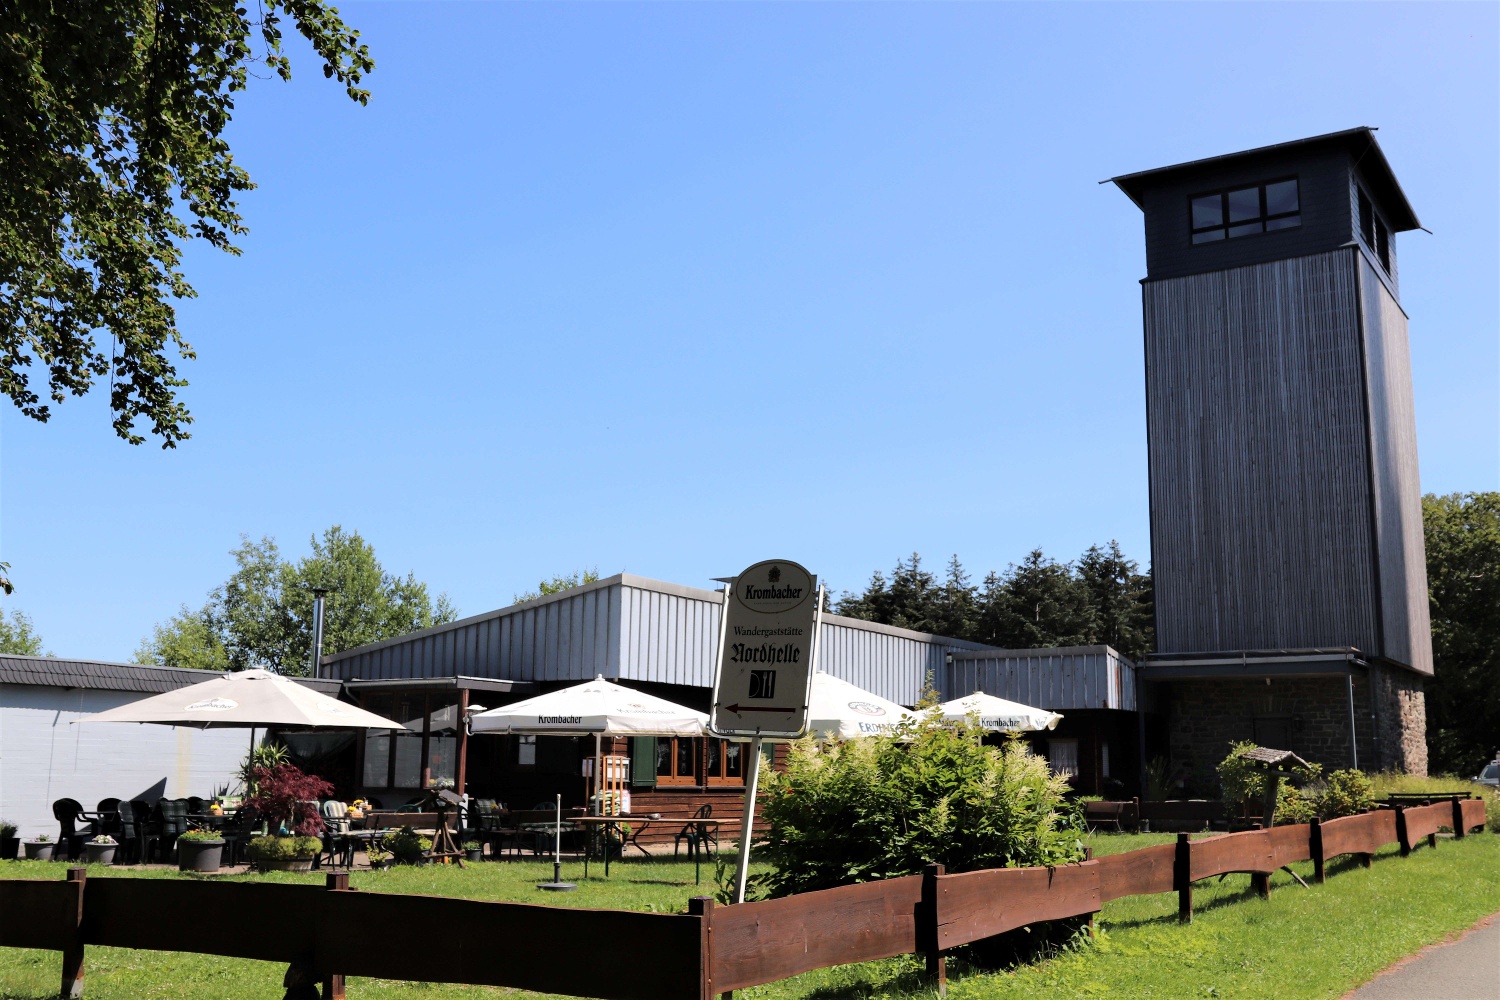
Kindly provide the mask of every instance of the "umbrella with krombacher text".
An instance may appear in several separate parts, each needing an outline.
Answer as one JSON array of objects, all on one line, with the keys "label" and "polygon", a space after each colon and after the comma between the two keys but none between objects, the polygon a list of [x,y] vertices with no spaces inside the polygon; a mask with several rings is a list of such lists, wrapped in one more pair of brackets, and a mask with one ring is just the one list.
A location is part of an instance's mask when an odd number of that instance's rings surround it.
[{"label": "umbrella with krombacher text", "polygon": [[145,723],[203,728],[371,728],[405,730],[403,725],[320,693],[289,678],[260,668],[212,676],[209,680],[139,700],[72,721],[79,723]]}]

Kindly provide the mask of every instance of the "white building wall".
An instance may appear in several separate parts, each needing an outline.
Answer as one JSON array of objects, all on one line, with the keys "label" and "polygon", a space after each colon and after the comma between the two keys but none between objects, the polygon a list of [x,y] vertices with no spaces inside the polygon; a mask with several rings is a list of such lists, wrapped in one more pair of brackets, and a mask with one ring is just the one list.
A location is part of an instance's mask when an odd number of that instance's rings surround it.
[{"label": "white building wall", "polygon": [[64,797],[78,800],[91,812],[103,797],[156,799],[162,797],[208,796],[231,781],[247,751],[251,734],[245,729],[200,730],[184,727],[129,724],[71,725],[72,720],[143,698],[143,693],[24,685],[0,684],[0,819],[17,824],[21,837],[46,833],[56,838],[59,825],[52,815],[51,802]]}]

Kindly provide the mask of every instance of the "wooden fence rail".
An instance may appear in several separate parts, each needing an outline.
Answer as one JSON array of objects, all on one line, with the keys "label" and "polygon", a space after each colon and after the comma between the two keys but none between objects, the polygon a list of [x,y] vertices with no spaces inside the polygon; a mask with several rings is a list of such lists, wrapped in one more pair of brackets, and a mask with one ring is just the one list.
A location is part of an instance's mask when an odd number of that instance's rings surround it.
[{"label": "wooden fence rail", "polygon": [[[1332,820],[1179,841],[1053,868],[1012,868],[948,874],[934,864],[923,874],[726,907],[697,896],[683,915],[583,909],[350,890],[347,874],[329,875],[327,886],[87,877],[85,868],[70,869],[66,881],[0,880],[0,946],[62,951],[62,996],[81,997],[87,945],[201,953],[287,963],[287,1000],[309,997],[342,998],[347,975],[507,987],[610,1000],[703,1000],[821,968],[908,954],[924,954],[940,991],[945,982],[942,952],[1029,925],[1092,916],[1105,902],[1126,896],[1178,892],[1180,919],[1191,920],[1193,882],[1233,872],[1249,872],[1256,890],[1268,894],[1270,874],[1285,865],[1310,859],[1321,882],[1326,861],[1342,854],[1368,857],[1393,842],[1406,853],[1444,828],[1461,837],[1486,823],[1483,801],[1454,799],[1425,806],[1388,809]],[[383,933],[391,927],[430,929],[431,934]],[[191,913],[213,913],[212,920],[181,919]]]}]

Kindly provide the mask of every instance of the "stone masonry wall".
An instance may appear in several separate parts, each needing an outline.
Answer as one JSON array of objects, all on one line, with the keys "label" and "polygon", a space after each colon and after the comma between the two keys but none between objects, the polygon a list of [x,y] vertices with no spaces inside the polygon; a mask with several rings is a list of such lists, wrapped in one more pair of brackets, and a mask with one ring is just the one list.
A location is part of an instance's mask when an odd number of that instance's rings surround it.
[{"label": "stone masonry wall", "polygon": [[[1254,740],[1257,717],[1267,726],[1285,725],[1287,746],[1274,747],[1289,750],[1329,771],[1352,766],[1347,688],[1344,678],[1292,678],[1265,680],[1198,680],[1163,683],[1172,768],[1191,776],[1189,791],[1194,797],[1217,797],[1216,765],[1226,756],[1232,742]],[[1367,684],[1364,677],[1355,677],[1355,726],[1361,765],[1368,770],[1373,763],[1371,722]]]},{"label": "stone masonry wall", "polygon": [[[1233,742],[1254,740],[1257,718],[1265,729],[1284,728],[1286,747],[1305,759],[1322,764],[1325,772],[1353,766],[1347,682],[1342,677],[1257,680],[1199,680],[1161,683],[1157,694],[1166,708],[1171,768],[1190,778],[1192,794],[1210,797],[1217,795],[1215,768]],[[1357,673],[1354,678],[1355,731],[1360,768],[1368,772],[1393,768],[1415,774],[1426,774],[1425,705],[1421,677],[1399,668],[1372,666],[1368,676]],[[1376,703],[1370,700],[1372,679]]]},{"label": "stone masonry wall", "polygon": [[1379,769],[1404,771],[1411,774],[1426,775],[1428,767],[1426,729],[1424,678],[1404,669],[1381,666],[1371,666],[1376,698],[1375,715],[1377,722]]}]

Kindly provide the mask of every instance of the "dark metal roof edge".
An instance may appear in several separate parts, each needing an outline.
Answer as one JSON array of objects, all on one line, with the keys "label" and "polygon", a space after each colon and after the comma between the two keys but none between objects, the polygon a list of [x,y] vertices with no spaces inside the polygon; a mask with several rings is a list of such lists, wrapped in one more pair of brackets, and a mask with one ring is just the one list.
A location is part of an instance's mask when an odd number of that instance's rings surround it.
[{"label": "dark metal roof edge", "polygon": [[1353,163],[1357,167],[1366,154],[1373,150],[1379,167],[1374,179],[1389,185],[1390,207],[1405,216],[1391,220],[1394,229],[1399,232],[1421,228],[1421,224],[1374,135],[1375,127],[1359,126],[1354,128],[1228,153],[1110,177],[1099,184],[1114,183],[1138,208],[1145,210],[1140,195],[1141,182],[1158,178],[1171,173],[1197,170],[1239,159],[1277,152],[1303,146],[1341,142],[1346,145],[1356,138],[1364,137],[1368,143]]},{"label": "dark metal roof edge", "polygon": [[1107,644],[1088,645],[1061,647],[1011,648],[987,647],[950,654],[954,660],[997,659],[1019,659],[1042,655],[1048,656],[1105,654],[1114,656],[1127,664],[1135,665],[1129,659]]},{"label": "dark metal roof edge", "polygon": [[444,675],[431,677],[351,679],[343,683],[352,690],[388,690],[412,688],[445,688],[490,691],[503,693],[537,691],[537,682],[531,681],[476,677],[464,675]]}]

